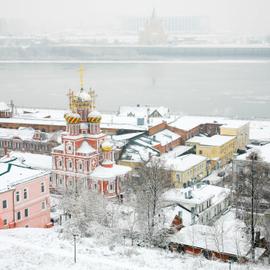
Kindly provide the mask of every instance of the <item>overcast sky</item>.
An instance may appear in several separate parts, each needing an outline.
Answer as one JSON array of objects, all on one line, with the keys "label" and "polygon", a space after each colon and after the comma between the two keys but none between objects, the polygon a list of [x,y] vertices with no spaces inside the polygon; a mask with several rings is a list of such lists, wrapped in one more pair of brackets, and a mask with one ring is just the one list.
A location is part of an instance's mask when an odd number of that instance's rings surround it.
[{"label": "overcast sky", "polygon": [[159,16],[180,15],[204,15],[212,17],[215,27],[236,32],[264,34],[270,34],[270,0],[0,0],[0,17],[22,19],[34,25],[46,27],[51,29],[55,27],[58,31],[62,27],[68,27],[77,26],[81,23],[86,23],[90,25],[107,25],[114,21],[121,16],[143,16],[151,14],[151,10],[155,7]]}]

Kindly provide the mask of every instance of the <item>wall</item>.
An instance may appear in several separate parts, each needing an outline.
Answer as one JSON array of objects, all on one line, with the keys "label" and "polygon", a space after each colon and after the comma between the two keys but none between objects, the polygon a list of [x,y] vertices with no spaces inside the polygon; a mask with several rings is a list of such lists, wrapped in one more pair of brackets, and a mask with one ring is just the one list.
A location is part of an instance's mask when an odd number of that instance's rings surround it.
[{"label": "wall", "polygon": [[[20,193],[20,201],[17,203],[15,199],[15,209],[16,227],[23,227],[27,226],[32,227],[39,227],[43,228],[50,223],[50,205],[49,182],[49,176],[47,175],[32,180],[28,182],[17,185],[14,192],[15,197],[16,199],[16,192],[19,191]],[[25,187],[28,191],[28,195],[27,200],[23,197]],[[24,216],[24,211],[27,207],[29,210],[29,216],[27,217]],[[41,183],[44,183],[45,191],[41,193]],[[17,220],[17,214],[20,210],[21,214],[21,220]],[[45,202],[45,209],[42,209],[42,202]]]},{"label": "wall", "polygon": [[[8,224],[12,222],[13,222],[13,191],[12,189],[1,193],[0,194],[0,220],[1,218],[3,222],[5,218],[6,220],[7,218],[7,225],[3,226],[2,228],[7,228],[9,227]],[[3,209],[2,206],[2,204],[3,200],[7,200],[7,208]],[[1,225],[0,224],[0,228],[1,230]]]},{"label": "wall", "polygon": [[[183,172],[177,171],[173,171],[172,174],[172,180],[176,188],[182,188],[184,183],[186,183],[191,180],[193,179],[200,180],[205,177],[207,176],[207,162],[206,160],[202,162],[201,162],[198,164]],[[178,180],[178,176],[179,174],[180,180]]]},{"label": "wall", "polygon": [[213,166],[217,165],[218,160],[216,159],[220,159],[220,166],[223,166],[228,163],[233,159],[233,154],[235,153],[236,149],[236,139],[234,138],[228,142],[223,145],[219,146],[213,146],[201,145],[197,144],[196,147],[196,154],[205,156],[213,160],[212,165],[213,163]]},{"label": "wall", "polygon": [[236,136],[237,143],[236,147],[238,148],[236,149],[240,149],[244,150],[246,145],[249,143],[249,123],[246,124],[238,128],[229,128],[225,126],[220,127],[220,133],[221,135]]}]

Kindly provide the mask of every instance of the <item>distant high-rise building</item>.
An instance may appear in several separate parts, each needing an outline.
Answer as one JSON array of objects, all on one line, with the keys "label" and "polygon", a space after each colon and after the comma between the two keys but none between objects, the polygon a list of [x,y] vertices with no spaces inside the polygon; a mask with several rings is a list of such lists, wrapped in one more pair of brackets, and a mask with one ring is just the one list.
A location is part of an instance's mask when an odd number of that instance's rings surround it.
[{"label": "distant high-rise building", "polygon": [[[192,34],[201,33],[206,33],[210,31],[210,21],[208,17],[204,16],[166,16],[162,17],[157,17],[161,22],[163,28],[166,33]],[[145,26],[151,19],[151,17],[133,17],[129,18],[125,18],[123,21],[123,29],[124,31],[137,33],[143,30]]]}]

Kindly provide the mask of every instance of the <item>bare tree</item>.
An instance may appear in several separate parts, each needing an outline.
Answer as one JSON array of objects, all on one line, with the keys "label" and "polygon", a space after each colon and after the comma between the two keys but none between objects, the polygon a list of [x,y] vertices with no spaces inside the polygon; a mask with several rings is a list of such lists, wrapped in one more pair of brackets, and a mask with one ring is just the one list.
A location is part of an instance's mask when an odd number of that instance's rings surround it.
[{"label": "bare tree", "polygon": [[265,243],[266,249],[267,247],[268,262],[270,265],[270,210],[268,209],[264,214],[263,226],[264,226]]},{"label": "bare tree", "polygon": [[140,229],[143,234],[145,240],[149,241],[149,243],[153,244],[157,243],[157,237],[161,237],[163,235],[159,229],[159,216],[158,216],[161,211],[163,205],[162,194],[171,187],[171,176],[169,171],[165,169],[163,163],[157,158],[153,158],[138,170],[138,176],[132,180],[129,186],[135,195],[136,206],[136,210],[138,221],[138,225]]},{"label": "bare tree", "polygon": [[258,152],[253,151],[248,155],[246,160],[242,161],[235,172],[235,176],[234,178],[235,182],[234,189],[234,202],[236,206],[237,211],[236,212],[238,217],[241,217],[245,222],[250,233],[251,255],[253,262],[255,259],[255,248],[256,244],[255,237],[255,232],[259,224],[260,220],[259,214],[263,212],[265,208],[265,203],[269,205],[269,201],[265,200],[267,199],[269,190],[267,190],[269,186],[270,181],[269,172],[270,172],[269,165],[262,160]]}]

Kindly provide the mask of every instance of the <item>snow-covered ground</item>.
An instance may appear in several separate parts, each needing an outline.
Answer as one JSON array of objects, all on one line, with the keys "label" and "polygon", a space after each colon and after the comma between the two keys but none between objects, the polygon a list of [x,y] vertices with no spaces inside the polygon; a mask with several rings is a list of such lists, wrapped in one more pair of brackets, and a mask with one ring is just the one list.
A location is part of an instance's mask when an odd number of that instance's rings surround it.
[{"label": "snow-covered ground", "polygon": [[[209,261],[201,257],[193,257],[190,255],[182,255],[159,249],[154,249],[125,246],[119,244],[115,246],[111,244],[101,235],[99,239],[93,238],[78,240],[77,249],[77,265],[73,261],[73,242],[70,240],[63,240],[57,232],[55,228],[47,229],[38,229],[22,228],[20,229],[0,230],[0,270],[7,270],[30,270],[37,269],[41,270],[54,269],[60,270],[67,269],[76,270],[74,269],[85,270],[95,269],[106,270],[142,269],[145,270],[149,269],[162,270],[166,269],[175,270],[183,269],[188,270],[225,270],[229,269],[228,263],[223,263],[215,261]],[[232,270],[244,270],[248,269],[261,270],[269,269],[269,266],[257,265],[244,265],[232,264]]]}]

